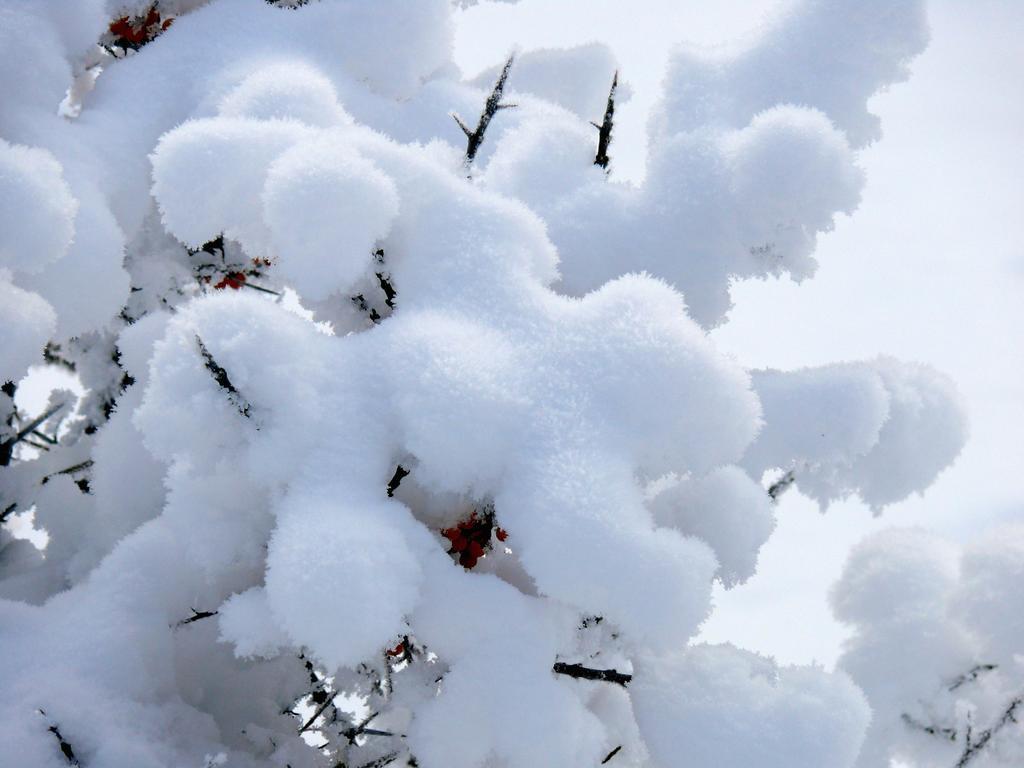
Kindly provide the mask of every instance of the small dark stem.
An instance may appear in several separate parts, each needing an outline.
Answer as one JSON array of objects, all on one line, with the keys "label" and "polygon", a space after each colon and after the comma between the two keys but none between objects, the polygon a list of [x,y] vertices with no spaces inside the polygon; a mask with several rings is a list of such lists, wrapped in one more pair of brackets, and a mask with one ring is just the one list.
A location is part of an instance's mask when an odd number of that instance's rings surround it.
[{"label": "small dark stem", "polygon": [[[51,723],[48,727],[48,732],[52,733],[57,740],[60,750],[69,764],[73,766],[80,766],[80,763],[75,754],[72,746],[63,736],[55,723]],[[45,718],[46,714],[44,710],[40,709],[36,711]]]},{"label": "small dark stem", "polygon": [[966,684],[975,681],[980,675],[997,669],[999,665],[991,664],[978,664],[967,672],[961,675],[951,682],[948,688],[950,692],[954,691]]},{"label": "small dark stem", "polygon": [[452,116],[467,138],[467,147],[464,162],[467,168],[472,164],[483,142],[489,123],[494,116],[500,110],[514,107],[515,105],[501,103],[505,86],[514,60],[514,53],[508,57],[505,63],[480,116],[476,129],[472,131],[454,112]]},{"label": "small dark stem", "polygon": [[405,477],[410,474],[410,471],[405,469],[400,465],[398,465],[393,476],[387,486],[387,496],[392,497],[404,478]]},{"label": "small dark stem", "polygon": [[561,674],[576,678],[596,681],[609,682],[625,686],[632,680],[632,675],[620,672],[613,669],[605,669],[601,670],[585,667],[579,664],[569,664],[562,662],[556,662],[553,666],[553,671],[557,674]]},{"label": "small dark stem", "polygon": [[219,386],[227,393],[229,399],[242,416],[250,418],[251,406],[241,395],[232,383],[225,369],[217,363],[203,342],[198,333],[195,338],[206,368]]},{"label": "small dark stem", "polygon": [[179,627],[196,622],[197,621],[218,615],[218,611],[198,611],[192,607],[192,616],[179,621],[174,627]]},{"label": "small dark stem", "polygon": [[610,88],[603,120],[601,124],[591,123],[599,130],[598,146],[594,163],[607,171],[610,160],[608,153],[611,141],[614,122],[615,98],[618,82],[618,71],[616,71]]},{"label": "small dark stem", "polygon": [[769,487],[767,493],[773,502],[777,502],[779,498],[795,481],[795,474],[793,470],[789,470],[778,480]]}]

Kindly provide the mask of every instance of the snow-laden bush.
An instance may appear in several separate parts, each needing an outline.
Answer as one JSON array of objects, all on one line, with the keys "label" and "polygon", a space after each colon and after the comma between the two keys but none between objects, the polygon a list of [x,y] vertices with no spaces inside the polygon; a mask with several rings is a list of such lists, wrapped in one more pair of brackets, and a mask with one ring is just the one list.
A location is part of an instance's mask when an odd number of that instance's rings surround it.
[{"label": "snow-laden bush", "polygon": [[836,616],[856,628],[839,663],[865,692],[873,710],[873,718],[858,766],[886,765],[891,757],[911,765],[988,766],[1014,766],[1024,761],[1024,732],[1019,725],[1024,715],[1024,592],[1024,525],[1001,525],[962,548],[924,530],[890,529],[871,536],[855,548],[831,596]]},{"label": "snow-laden bush", "polygon": [[[710,610],[711,582],[743,583],[774,525],[774,499],[793,481],[822,503],[854,493],[877,508],[924,489],[958,453],[966,431],[953,387],[934,370],[885,359],[798,371],[749,371],[715,349],[705,330],[725,319],[730,281],[768,275],[811,276],[815,236],[856,205],[863,180],[855,150],[878,135],[865,99],[904,74],[927,40],[921,0],[807,0],[732,59],[706,59],[683,47],[674,54],[650,128],[646,181],[636,185],[614,179],[614,59],[605,47],[527,52],[470,81],[451,62],[453,10],[447,1],[1,0],[0,301],[4,324],[0,512],[7,524],[29,512],[48,538],[44,549],[0,532],[0,763],[23,766],[494,766],[853,766],[871,717],[865,699],[845,674],[788,667],[729,646],[688,645]],[[42,414],[23,414],[12,400],[29,364],[45,361],[74,370],[87,394],[54,393]]]}]

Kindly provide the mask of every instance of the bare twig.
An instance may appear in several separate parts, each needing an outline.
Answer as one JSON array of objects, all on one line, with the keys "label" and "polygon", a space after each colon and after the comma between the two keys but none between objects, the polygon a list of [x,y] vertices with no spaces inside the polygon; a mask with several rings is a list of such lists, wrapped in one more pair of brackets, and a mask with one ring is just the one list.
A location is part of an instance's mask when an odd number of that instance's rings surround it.
[{"label": "bare twig", "polygon": [[998,665],[992,664],[978,664],[967,672],[959,676],[952,681],[947,689],[951,692],[966,684],[975,681],[980,675],[998,668]]},{"label": "bare twig", "polygon": [[218,615],[219,611],[198,611],[192,607],[192,616],[179,621],[175,625],[175,627],[180,627],[204,619]]},{"label": "bare twig", "polygon": [[618,72],[616,69],[609,92],[604,117],[601,124],[591,123],[599,132],[598,146],[595,158],[594,164],[607,170],[610,160],[608,152],[611,143],[615,105],[615,98],[618,82]]},{"label": "bare twig", "polygon": [[781,495],[792,486],[796,478],[793,470],[789,470],[778,480],[769,487],[767,492],[772,501],[776,502]]},{"label": "bare twig", "polygon": [[[73,766],[80,766],[80,763],[75,754],[72,746],[63,736],[55,723],[50,723],[47,730],[54,735],[58,742],[60,750],[69,764]],[[37,712],[45,718],[46,714],[44,710],[38,708]]]},{"label": "bare twig", "polygon": [[62,402],[52,407],[39,416],[33,419],[25,426],[21,428],[15,435],[0,443],[0,466],[4,466],[8,464],[13,452],[14,446],[21,442],[26,440],[35,432],[38,427],[64,407],[65,403]]},{"label": "bare twig", "polygon": [[455,112],[451,115],[467,138],[467,147],[464,162],[467,168],[472,164],[478,151],[484,140],[485,134],[491,120],[498,111],[516,106],[517,105],[501,103],[505,86],[514,60],[515,55],[511,54],[506,61],[481,114],[475,130],[471,130]]},{"label": "bare twig", "polygon": [[602,765],[607,764],[622,748],[622,744],[614,748],[601,762]]},{"label": "bare twig", "polygon": [[392,752],[363,764],[360,768],[381,768],[393,762],[399,756],[399,752]]},{"label": "bare twig", "polygon": [[553,666],[553,671],[557,674],[561,674],[580,679],[609,682],[625,686],[632,680],[632,675],[612,669],[605,669],[601,670],[585,667],[579,664],[569,664],[562,662],[556,662]]},{"label": "bare twig", "polygon": [[925,725],[911,716],[907,713],[904,713],[900,716],[904,723],[913,728],[922,731],[931,735],[947,739],[951,741],[955,741],[957,737],[957,729],[948,727],[942,727],[934,725]]},{"label": "bare twig", "polygon": [[403,479],[410,474],[409,470],[404,469],[401,465],[397,465],[394,475],[387,485],[387,493],[388,497],[392,497]]},{"label": "bare twig", "polygon": [[1024,703],[1024,696],[1019,695],[1012,700],[997,721],[990,727],[980,732],[977,739],[972,739],[972,729],[969,723],[965,739],[965,748],[955,768],[963,768],[967,765],[984,750],[993,737],[1010,723],[1017,723],[1016,712]]},{"label": "bare twig", "polygon": [[195,338],[206,368],[219,386],[226,392],[230,401],[243,416],[250,418],[251,406],[241,395],[232,383],[225,369],[218,364],[202,341],[201,337],[197,334]]},{"label": "bare twig", "polygon": [[380,714],[375,710],[365,718],[358,724],[343,731],[342,734],[348,740],[349,744],[355,744],[358,737],[362,735],[374,735],[393,736],[393,733],[368,728],[368,724]]},{"label": "bare twig", "polygon": [[47,474],[41,479],[40,484],[45,485],[52,477],[60,475],[70,475],[90,468],[93,464],[93,460],[89,459],[61,470]]},{"label": "bare twig", "polygon": [[334,697],[332,695],[328,695],[323,702],[312,715],[298,731],[300,735],[310,729],[314,723],[324,712],[328,707],[332,705]]}]

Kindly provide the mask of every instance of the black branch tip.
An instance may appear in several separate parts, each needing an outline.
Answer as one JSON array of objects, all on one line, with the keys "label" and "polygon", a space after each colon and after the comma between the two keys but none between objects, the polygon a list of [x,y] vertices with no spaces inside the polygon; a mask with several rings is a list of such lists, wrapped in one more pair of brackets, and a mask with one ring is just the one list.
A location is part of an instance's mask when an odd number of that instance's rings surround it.
[{"label": "black branch tip", "polygon": [[556,673],[579,679],[614,683],[625,687],[632,679],[632,675],[612,669],[595,669],[586,667],[580,664],[570,664],[562,662],[555,662],[552,669]]},{"label": "black branch tip", "polygon": [[1010,723],[1018,724],[1017,711],[1024,703],[1024,693],[1012,699],[1001,715],[992,726],[983,730],[975,737],[969,724],[966,730],[964,751],[956,764],[955,768],[964,768],[968,765],[984,751],[994,737]]},{"label": "black branch tip", "polygon": [[488,127],[495,114],[501,110],[515,107],[517,105],[502,103],[501,101],[515,56],[514,52],[509,56],[504,65],[481,114],[475,130],[470,129],[457,114],[451,113],[453,118],[467,138],[467,146],[464,163],[467,167],[472,164],[483,142]]},{"label": "black branch tip", "polygon": [[[47,731],[53,735],[57,741],[59,748],[69,765],[76,766],[81,765],[75,754],[73,747],[63,736],[57,724],[51,722],[48,726]],[[45,718],[46,714],[44,710],[38,708],[37,712]]]},{"label": "black branch tip", "polygon": [[191,609],[192,615],[175,623],[175,627],[180,627],[208,618],[218,615],[218,610],[208,611],[198,611],[193,608]]},{"label": "black branch tip", "polygon": [[767,493],[772,502],[777,502],[780,496],[793,485],[796,479],[795,472],[792,470],[786,472],[783,476],[768,488]]},{"label": "black branch tip", "polygon": [[601,762],[602,765],[609,763],[612,758],[621,751],[623,745],[619,745],[609,752],[608,754]]},{"label": "black branch tip", "polygon": [[409,470],[404,469],[401,465],[397,465],[395,472],[387,486],[387,496],[392,497],[404,478],[411,473]]},{"label": "black branch tip", "polygon": [[605,113],[601,124],[591,123],[599,131],[597,152],[593,163],[607,170],[610,160],[608,152],[611,142],[614,122],[615,98],[618,82],[618,70],[614,74],[607,101]]},{"label": "black branch tip", "polygon": [[13,457],[13,449],[18,443],[28,440],[37,429],[41,425],[64,407],[65,403],[58,403],[39,416],[33,419],[26,425],[20,428],[16,434],[6,440],[0,442],[0,466],[7,466]]},{"label": "black branch tip", "polygon": [[955,691],[961,687],[976,680],[983,674],[997,669],[999,665],[993,664],[978,664],[971,668],[970,670],[954,679],[947,688],[951,692]]},{"label": "black branch tip", "polygon": [[247,418],[251,418],[251,405],[241,395],[231,381],[225,369],[217,363],[198,334],[195,338],[206,368],[221,389],[225,391],[231,403],[235,406],[239,413]]}]

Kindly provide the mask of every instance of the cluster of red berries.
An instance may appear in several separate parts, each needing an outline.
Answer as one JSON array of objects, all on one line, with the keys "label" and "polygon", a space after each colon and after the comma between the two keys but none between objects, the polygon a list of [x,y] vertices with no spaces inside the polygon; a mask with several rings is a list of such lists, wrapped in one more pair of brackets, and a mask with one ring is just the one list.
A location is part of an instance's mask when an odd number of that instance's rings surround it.
[{"label": "cluster of red berries", "polygon": [[124,48],[136,49],[149,42],[172,24],[173,18],[162,19],[155,2],[144,16],[129,17],[125,16],[117,19],[109,25],[109,30],[114,39],[112,44]]},{"label": "cluster of red berries", "polygon": [[459,564],[468,569],[472,569],[491,546],[492,531],[497,539],[503,543],[509,535],[502,528],[494,526],[493,513],[489,513],[480,518],[474,510],[467,519],[459,522],[454,526],[441,531],[442,535],[450,541],[449,553],[458,555]]},{"label": "cluster of red berries", "polygon": [[238,290],[243,286],[247,279],[245,273],[239,272],[227,273],[218,283],[214,284],[214,289],[220,290],[228,287],[234,290]]},{"label": "cluster of red berries", "polygon": [[[211,286],[218,291],[227,288],[237,290],[245,286],[249,277],[262,277],[262,269],[272,265],[272,260],[263,258],[253,258],[252,262],[254,266],[243,271],[233,271],[224,273],[219,281]],[[197,279],[203,283],[210,284],[218,270],[213,265],[205,264],[198,268],[202,270],[215,269],[215,275],[200,274]]]}]

